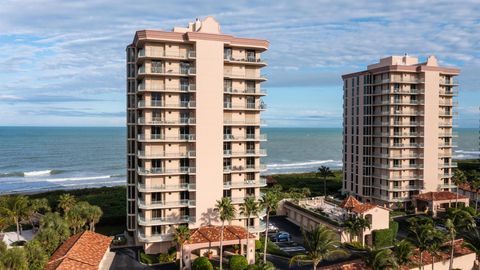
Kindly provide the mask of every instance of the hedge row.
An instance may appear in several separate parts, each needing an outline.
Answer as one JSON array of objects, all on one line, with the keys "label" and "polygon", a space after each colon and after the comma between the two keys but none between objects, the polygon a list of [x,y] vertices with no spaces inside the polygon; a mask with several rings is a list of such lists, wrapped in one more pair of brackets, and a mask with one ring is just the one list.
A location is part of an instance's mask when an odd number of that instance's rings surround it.
[{"label": "hedge row", "polygon": [[377,248],[383,248],[393,246],[393,244],[396,238],[398,231],[399,226],[397,222],[393,221],[390,221],[389,227],[388,229],[374,230],[372,233],[373,241],[373,245]]}]

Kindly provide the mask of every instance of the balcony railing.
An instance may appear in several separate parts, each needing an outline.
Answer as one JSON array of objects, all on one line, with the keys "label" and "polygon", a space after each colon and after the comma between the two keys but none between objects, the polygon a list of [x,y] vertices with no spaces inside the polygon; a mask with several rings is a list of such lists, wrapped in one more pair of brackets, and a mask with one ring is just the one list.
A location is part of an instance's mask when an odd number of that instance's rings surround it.
[{"label": "balcony railing", "polygon": [[225,119],[224,122],[225,125],[264,125],[265,123],[266,122],[262,119],[263,120],[256,120],[252,119],[252,120],[247,119],[243,120],[239,120]]},{"label": "balcony railing", "polygon": [[439,163],[439,167],[442,168],[454,168],[458,166],[457,162],[451,162],[450,164],[448,163]]},{"label": "balcony railing", "polygon": [[138,120],[138,124],[160,125],[192,125],[196,124],[196,119],[194,118],[190,118],[170,119],[165,119],[158,117],[148,118],[150,119],[145,119],[145,117],[139,117]]},{"label": "balcony railing", "polygon": [[237,141],[254,140],[258,140],[262,141],[267,140],[267,136],[266,134],[262,134],[256,135],[254,134],[240,135],[224,134],[224,140],[229,141]]},{"label": "balcony railing", "polygon": [[258,155],[262,155],[262,156],[267,154],[266,149],[246,149],[248,150],[240,151],[224,150],[224,156],[243,156]]},{"label": "balcony railing", "polygon": [[163,134],[150,134],[149,136],[145,136],[145,134],[138,134],[136,138],[140,141],[174,141],[179,140],[192,141],[196,139],[196,135],[194,134],[182,134],[175,136],[166,136]]},{"label": "balcony railing", "polygon": [[143,100],[139,100],[137,105],[139,109],[140,108],[152,107],[155,108],[155,107],[162,108],[184,108],[186,109],[191,108],[195,108],[196,106],[196,102],[194,101],[181,101],[177,103],[166,103],[165,101],[161,100],[151,100],[147,101]]},{"label": "balcony railing", "polygon": [[180,52],[164,52],[166,51],[152,53],[152,52],[145,53],[145,49],[142,49],[138,51],[138,57],[142,57],[161,58],[172,58],[187,59],[196,58],[196,51]]},{"label": "balcony railing", "polygon": [[196,184],[192,183],[179,183],[181,184],[173,185],[150,185],[140,184],[139,183],[138,188],[140,192],[153,192],[172,191],[181,191],[192,190],[192,191],[196,190]]},{"label": "balcony railing", "polygon": [[137,237],[141,242],[153,243],[151,242],[160,242],[171,241],[174,239],[174,235],[172,234],[161,234],[153,233],[155,234],[146,235],[143,233],[139,231],[138,230]]},{"label": "balcony railing", "polygon": [[262,102],[260,103],[252,103],[236,104],[229,102],[224,102],[224,109],[253,109],[262,110],[266,109],[267,105]]},{"label": "balcony railing", "polygon": [[186,199],[182,200],[174,201],[168,200],[170,201],[154,201],[146,202],[142,199],[138,199],[138,204],[139,208],[145,209],[162,208],[184,207],[194,207],[195,205],[195,201]]},{"label": "balcony railing", "polygon": [[139,158],[188,158],[193,158],[197,155],[195,151],[175,152],[161,152],[147,153],[143,150],[138,150],[137,154]]},{"label": "balcony railing", "polygon": [[234,58],[230,56],[224,56],[224,60],[226,61],[235,62],[244,62],[251,63],[266,64],[264,59],[262,59],[254,57],[235,58]]},{"label": "balcony railing", "polygon": [[249,227],[249,232],[254,233],[258,233],[267,231],[266,230],[266,224],[264,222],[260,222],[260,225],[254,226]]},{"label": "balcony railing", "polygon": [[458,89],[455,89],[451,90],[440,90],[439,93],[440,95],[455,96],[459,94],[459,93]]},{"label": "balcony railing", "polygon": [[149,169],[146,169],[142,167],[138,167],[138,173],[141,175],[145,175],[166,174],[192,174],[196,173],[196,168],[194,167],[182,167],[174,169],[167,169],[160,167],[153,167]]},{"label": "balcony railing", "polygon": [[449,85],[456,85],[459,83],[456,80],[452,79],[440,79],[440,84]]},{"label": "balcony railing", "polygon": [[266,76],[265,78],[261,73],[260,75],[245,73],[236,73],[229,71],[224,71],[224,75],[225,77],[234,78],[248,79],[257,80],[266,80]]},{"label": "balcony railing", "polygon": [[227,173],[234,171],[259,171],[266,170],[266,166],[265,164],[261,164],[259,165],[255,165],[237,166],[224,166],[224,172]]},{"label": "balcony railing", "polygon": [[374,177],[383,179],[388,180],[421,180],[423,179],[423,175],[414,174],[398,176],[394,175],[381,175],[375,174]]},{"label": "balcony railing", "polygon": [[246,180],[242,182],[224,182],[223,184],[224,188],[229,188],[248,187],[262,187],[266,186],[266,179],[264,178],[260,178],[260,180]]},{"label": "balcony railing", "polygon": [[170,75],[195,75],[196,73],[196,68],[192,67],[188,68],[172,69],[168,69],[168,70],[163,67],[156,67],[152,66],[149,71],[150,72],[146,72],[145,68],[146,67],[142,66],[138,68],[138,74],[147,74]]},{"label": "balcony railing", "polygon": [[186,223],[195,221],[195,217],[190,216],[186,215],[182,216],[164,217],[156,217],[146,218],[140,215],[138,215],[138,220],[140,225],[143,226],[161,225],[168,224]]},{"label": "balcony railing", "polygon": [[196,90],[196,84],[182,85],[181,85],[177,87],[166,87],[162,86],[160,87],[150,87],[146,88],[144,84],[139,84],[137,88],[137,89],[140,93],[141,91],[164,92],[195,92]]},{"label": "balcony railing", "polygon": [[237,89],[230,87],[224,87],[224,91],[225,93],[234,94],[259,94],[263,95],[267,94],[267,90],[263,89],[250,88],[242,89]]}]

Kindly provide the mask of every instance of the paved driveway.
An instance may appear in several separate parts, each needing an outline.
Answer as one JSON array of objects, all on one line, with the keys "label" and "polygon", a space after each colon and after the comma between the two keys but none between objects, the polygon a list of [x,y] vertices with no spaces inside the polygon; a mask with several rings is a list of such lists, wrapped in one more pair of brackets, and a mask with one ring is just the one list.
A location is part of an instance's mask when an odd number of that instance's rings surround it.
[{"label": "paved driveway", "polygon": [[113,260],[111,265],[110,270],[151,270],[155,269],[170,270],[176,270],[179,268],[174,264],[166,264],[155,266],[150,266],[144,265],[139,262],[137,257],[138,251],[142,249],[139,247],[134,247],[130,248],[121,248],[113,249],[110,251],[115,252],[115,256]]}]

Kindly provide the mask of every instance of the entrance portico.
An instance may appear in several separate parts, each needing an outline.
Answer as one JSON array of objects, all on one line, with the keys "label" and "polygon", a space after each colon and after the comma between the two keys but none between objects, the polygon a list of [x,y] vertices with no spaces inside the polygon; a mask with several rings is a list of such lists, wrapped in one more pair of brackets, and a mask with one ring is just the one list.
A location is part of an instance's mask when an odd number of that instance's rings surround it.
[{"label": "entrance portico", "polygon": [[[191,232],[190,240],[186,241],[183,246],[183,260],[185,265],[185,269],[191,269],[191,265],[192,261],[191,257],[191,253],[196,250],[202,250],[206,249],[209,250],[214,249],[215,251],[219,251],[221,236],[221,226],[214,226],[210,225],[208,226],[204,226],[197,229],[192,229]],[[240,246],[240,254],[245,255],[249,264],[253,264],[255,261],[255,235],[251,234],[248,234],[246,229],[240,226],[226,225],[225,224],[223,232],[223,247],[235,245]],[[247,236],[249,237],[247,242]],[[219,252],[215,252],[219,255]]]}]

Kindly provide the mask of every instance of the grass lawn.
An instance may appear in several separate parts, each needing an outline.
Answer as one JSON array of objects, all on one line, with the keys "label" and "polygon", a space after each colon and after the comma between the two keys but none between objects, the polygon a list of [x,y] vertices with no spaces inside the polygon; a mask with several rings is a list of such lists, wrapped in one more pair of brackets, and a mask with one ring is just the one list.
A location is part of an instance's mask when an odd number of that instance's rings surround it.
[{"label": "grass lawn", "polygon": [[[310,189],[312,196],[323,196],[324,192],[324,182],[323,178],[320,178],[313,172],[309,173],[282,174],[274,175],[271,176],[276,180],[278,184],[282,186],[285,191],[291,188],[301,188],[306,187]],[[334,177],[329,177],[326,182],[327,194],[336,197],[341,196],[340,191],[342,184],[342,171],[338,170],[332,172],[334,173]]]}]

